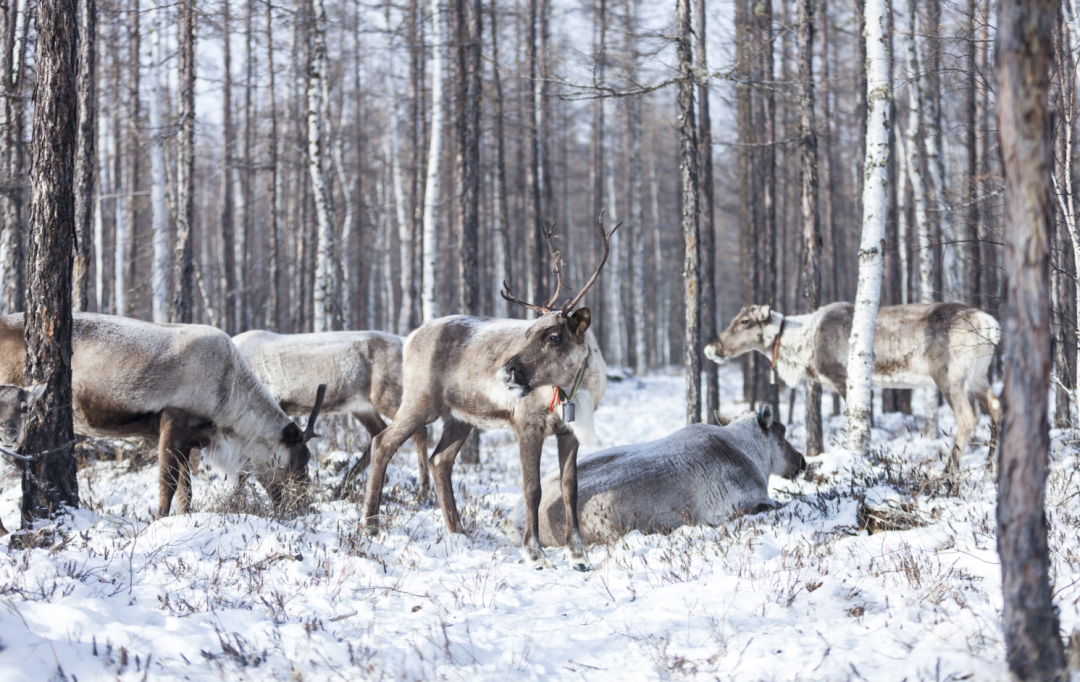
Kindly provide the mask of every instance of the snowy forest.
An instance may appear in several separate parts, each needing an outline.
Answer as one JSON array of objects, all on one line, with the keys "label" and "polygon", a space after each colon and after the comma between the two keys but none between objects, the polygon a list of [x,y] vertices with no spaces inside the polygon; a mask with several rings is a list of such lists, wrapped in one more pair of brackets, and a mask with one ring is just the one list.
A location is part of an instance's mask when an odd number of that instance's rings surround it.
[{"label": "snowy forest", "polygon": [[1080,673],[1080,437],[1080,150],[1076,149],[1080,13],[1069,0],[667,0],[176,0],[0,0],[0,483],[0,518],[22,524],[0,546],[0,679],[254,679],[751,679],[1066,680]]}]

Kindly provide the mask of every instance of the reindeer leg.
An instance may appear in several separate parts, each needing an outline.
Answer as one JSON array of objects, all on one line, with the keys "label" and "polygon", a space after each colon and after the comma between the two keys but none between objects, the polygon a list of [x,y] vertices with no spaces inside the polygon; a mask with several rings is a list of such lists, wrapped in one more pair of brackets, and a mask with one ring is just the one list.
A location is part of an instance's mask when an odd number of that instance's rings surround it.
[{"label": "reindeer leg", "polygon": [[444,421],[443,433],[432,456],[433,475],[440,506],[446,525],[450,532],[459,533],[463,532],[463,528],[453,492],[451,476],[453,464],[460,449],[472,429],[472,424],[447,417]]},{"label": "reindeer leg", "polygon": [[371,468],[364,500],[362,517],[371,533],[376,533],[379,528],[379,510],[386,469],[393,456],[404,442],[418,429],[427,424],[422,418],[407,414],[405,410],[400,410],[393,424],[375,436],[371,444]]},{"label": "reindeer leg", "polygon": [[569,558],[569,562],[574,569],[580,571],[587,571],[592,569],[580,531],[577,503],[578,492],[577,477],[577,455],[579,444],[573,432],[560,433],[557,436],[560,470],[560,476],[566,519],[564,546]]},{"label": "reindeer leg", "polygon": [[[540,462],[544,437],[544,425],[524,424],[518,429],[519,450],[523,480],[522,489],[526,514],[525,532],[522,542],[522,553],[524,564],[537,570],[556,567],[541,548],[539,529],[539,507],[542,493],[540,471]],[[576,507],[573,519],[576,521]]]},{"label": "reindeer leg", "polygon": [[159,419],[159,440],[158,447],[159,469],[159,496],[158,517],[163,517],[169,515],[173,499],[182,476],[181,471],[183,467],[180,462],[180,453],[174,445],[182,428],[179,412],[170,408],[162,412]]},{"label": "reindeer leg", "polygon": [[947,474],[955,479],[958,475],[960,470],[960,461],[970,441],[977,419],[977,414],[967,393],[961,387],[955,390],[943,391],[947,401],[954,412],[957,424],[957,432],[955,441],[950,453],[950,458],[946,468]]},{"label": "reindeer leg", "polygon": [[385,421],[375,412],[352,412],[353,416],[363,425],[370,435],[369,443],[365,446],[362,456],[349,470],[333,493],[332,499],[337,500],[343,499],[362,472],[370,465],[372,447],[375,436],[387,428]]},{"label": "reindeer leg", "polygon": [[417,456],[419,468],[419,483],[418,498],[421,502],[430,498],[431,490],[430,462],[428,457],[427,446],[428,435],[426,426],[420,428],[417,432],[413,434],[412,440],[417,451]]}]

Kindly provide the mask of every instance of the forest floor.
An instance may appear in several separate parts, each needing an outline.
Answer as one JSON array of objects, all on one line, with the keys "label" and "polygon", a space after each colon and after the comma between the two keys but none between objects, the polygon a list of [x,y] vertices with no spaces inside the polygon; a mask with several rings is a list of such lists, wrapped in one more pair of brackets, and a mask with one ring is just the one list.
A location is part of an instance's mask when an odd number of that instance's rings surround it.
[{"label": "forest floor", "polygon": [[[195,478],[195,513],[155,521],[157,468],[152,459],[140,468],[123,461],[91,460],[79,473],[83,509],[57,524],[51,549],[14,550],[0,542],[0,680],[291,679],[508,680],[512,679],[965,680],[1006,680],[993,478],[987,461],[988,418],[982,418],[957,496],[949,496],[939,480],[951,436],[927,440],[920,433],[922,418],[879,413],[870,458],[854,457],[837,446],[842,417],[827,420],[827,453],[816,460],[808,477],[791,482],[773,476],[771,495],[784,505],[774,511],[734,518],[721,527],[684,527],[666,535],[634,532],[615,542],[588,548],[595,570],[582,574],[569,569],[560,549],[549,550],[558,570],[530,571],[499,528],[521,493],[516,441],[509,431],[483,434],[480,466],[457,465],[455,482],[467,534],[449,535],[434,500],[417,501],[415,457],[409,444],[390,468],[383,530],[373,539],[360,532],[355,502],[320,502],[305,516],[275,520],[247,512],[261,508],[261,491],[238,501],[229,484],[204,471]],[[1072,431],[1054,431],[1047,503],[1056,598],[1065,633],[1080,622],[1080,476],[1076,476],[1080,453]],[[613,445],[657,439],[683,426],[682,374],[660,374],[611,384],[596,415],[598,442],[582,448],[582,455]],[[319,489],[328,489],[339,480],[331,473],[355,457],[362,439],[340,420],[320,449]],[[0,484],[0,513],[9,527],[17,525],[18,479],[6,464]],[[722,411],[736,415],[744,406],[734,402],[740,375],[731,366],[722,369]],[[800,402],[788,437],[800,449],[804,441]],[[557,466],[554,438],[544,448],[543,471]],[[953,434],[952,412],[939,409],[941,430]]]}]

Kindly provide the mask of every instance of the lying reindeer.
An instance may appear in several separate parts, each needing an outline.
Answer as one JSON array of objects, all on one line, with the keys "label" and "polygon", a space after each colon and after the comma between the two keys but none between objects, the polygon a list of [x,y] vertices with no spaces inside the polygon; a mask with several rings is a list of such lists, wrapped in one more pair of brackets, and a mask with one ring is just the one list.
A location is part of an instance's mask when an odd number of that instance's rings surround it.
[{"label": "lying reindeer", "polygon": [[[190,508],[190,450],[200,448],[210,463],[235,476],[253,475],[266,489],[275,505],[280,505],[288,483],[308,483],[309,440],[315,435],[313,430],[325,388],[321,386],[305,432],[281,410],[224,332],[209,326],[154,324],[123,317],[75,312],[72,331],[72,388],[75,434],[111,438],[143,437],[157,440],[160,466],[158,516],[168,515],[174,495],[178,497],[178,512],[187,513]],[[22,313],[0,317],[0,382],[23,386],[25,357]]]},{"label": "lying reindeer", "polygon": [[[1000,326],[991,315],[960,303],[938,303],[885,306],[879,309],[874,340],[873,384],[880,388],[939,388],[956,416],[957,431],[948,466],[950,472],[958,471],[960,457],[967,447],[978,418],[970,398],[977,400],[990,413],[995,433],[1001,417],[1001,404],[988,384],[988,368],[1000,337]],[[804,376],[846,397],[846,366],[853,309],[852,303],[841,302],[828,305],[810,314],[786,317],[766,306],[745,306],[724,331],[704,349],[707,356],[718,363],[754,350],[775,359],[775,369],[787,385],[795,386]]]},{"label": "lying reindeer", "polygon": [[[576,509],[577,483],[576,460],[579,441],[592,439],[593,411],[607,390],[603,357],[589,328],[592,316],[588,308],[573,309],[596,280],[608,256],[610,233],[599,221],[604,250],[596,271],[573,299],[556,308],[556,303],[563,290],[560,253],[554,250],[550,230],[545,235],[558,280],[555,294],[543,305],[528,304],[512,296],[504,283],[503,298],[540,313],[536,320],[495,319],[454,315],[425,323],[408,337],[404,346],[402,403],[395,421],[373,440],[371,469],[362,514],[372,532],[378,530],[381,495],[387,463],[406,438],[441,417],[444,431],[432,457],[434,481],[445,522],[451,532],[463,531],[450,480],[453,464],[460,448],[473,426],[485,429],[512,427],[518,438],[527,516],[522,552],[526,564],[537,568],[554,567],[539,544],[537,511],[540,500],[540,459],[544,437],[553,433],[557,436],[563,501],[572,523],[567,526],[564,543],[573,568],[585,571],[590,567],[578,525]],[[559,408],[560,388],[574,404],[575,418],[564,420]]]},{"label": "lying reindeer", "polygon": [[[8,453],[16,453],[22,447],[25,435],[25,416],[36,402],[44,395],[46,384],[42,383],[27,389],[10,385],[0,385],[0,447]],[[0,537],[8,533],[0,519]]]},{"label": "lying reindeer", "polygon": [[[646,443],[613,447],[587,456],[578,463],[578,510],[583,538],[588,543],[609,542],[635,529],[646,533],[665,532],[684,525],[719,525],[733,512],[774,506],[768,495],[769,476],[775,474],[791,479],[806,469],[806,459],[787,442],[785,425],[774,419],[773,407],[766,402],[759,413],[732,419],[716,414],[721,426],[694,423],[662,439]],[[540,511],[540,541],[543,546],[561,545],[567,519],[559,498],[558,471],[544,479]],[[517,504],[506,526],[511,535],[519,536],[526,520],[524,501]]]},{"label": "lying reindeer", "polygon": [[[312,376],[328,377],[326,397],[321,414],[351,414],[366,428],[372,438],[387,428],[382,415],[394,420],[402,400],[402,358],[403,338],[389,333],[370,331],[348,331],[311,334],[278,334],[261,330],[252,330],[233,337],[233,341],[255,373],[287,415],[295,416],[308,414],[313,406],[310,384]],[[413,434],[420,471],[420,497],[426,499],[430,493],[427,432],[426,427]],[[337,493],[338,498],[370,463],[370,443],[360,460],[346,474]]]}]

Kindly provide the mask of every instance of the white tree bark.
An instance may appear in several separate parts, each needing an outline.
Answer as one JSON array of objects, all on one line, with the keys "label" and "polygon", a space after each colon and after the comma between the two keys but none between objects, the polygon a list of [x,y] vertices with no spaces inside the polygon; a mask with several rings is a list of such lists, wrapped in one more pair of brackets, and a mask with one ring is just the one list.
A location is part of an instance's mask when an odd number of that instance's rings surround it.
[{"label": "white tree bark", "polygon": [[886,0],[867,0],[865,5],[867,56],[867,124],[864,175],[862,235],[858,257],[859,273],[847,364],[847,386],[845,448],[864,454],[869,449],[874,335],[882,281],[888,171],[891,86],[889,75],[889,47],[886,25]]},{"label": "white tree bark", "polygon": [[435,222],[435,212],[439,189],[439,169],[442,145],[442,133],[444,110],[443,87],[443,31],[441,23],[441,0],[431,0],[432,26],[432,114],[427,174],[424,197],[423,219],[422,272],[422,316],[424,323],[438,317],[435,287],[436,233]]},{"label": "white tree bark", "polygon": [[[933,186],[927,183],[920,161],[919,133],[924,127],[924,110],[926,105],[924,83],[926,79],[923,73],[920,58],[923,53],[921,37],[917,31],[918,0],[908,0],[909,10],[909,30],[905,35],[908,63],[912,79],[908,86],[909,111],[907,128],[903,137],[903,148],[904,166],[913,191],[913,200],[917,224],[920,303],[932,303],[934,299],[933,267],[934,263],[934,244],[927,207],[933,193]],[[932,388],[923,389],[925,413],[924,435],[935,439],[938,434],[937,409],[937,390]]]},{"label": "white tree bark", "polygon": [[333,293],[330,263],[333,233],[322,158],[324,95],[328,86],[326,39],[327,16],[323,0],[314,0],[315,26],[313,57],[307,83],[308,129],[308,161],[317,218],[316,270],[314,292],[314,332],[330,331],[333,312]]},{"label": "white tree bark", "polygon": [[[621,291],[622,285],[622,271],[620,234],[617,230],[610,240],[610,255],[604,274],[607,280],[605,288],[605,312],[607,319],[608,354],[604,356],[609,363],[620,367],[626,364],[626,349],[624,320]],[[612,224],[619,224],[614,178],[615,174],[614,155],[613,150],[607,153],[607,213]]]},{"label": "white tree bark", "polygon": [[656,344],[657,364],[663,366],[670,364],[671,358],[671,350],[669,329],[670,279],[664,271],[663,263],[662,240],[659,203],[659,184],[656,172],[654,155],[649,155],[649,174],[651,194],[651,206],[653,230],[654,262],[654,280],[657,285],[660,300],[656,313]]},{"label": "white tree bark", "polygon": [[151,272],[152,312],[154,323],[165,323],[169,321],[167,293],[167,255],[168,245],[167,234],[166,179],[162,125],[161,103],[163,98],[163,87],[161,75],[163,58],[161,39],[163,10],[155,3],[152,12],[151,36],[149,124],[151,131],[151,190],[152,242],[153,252]]},{"label": "white tree bark", "polygon": [[103,304],[105,300],[103,296],[105,278],[104,269],[104,230],[103,207],[104,196],[109,195],[111,186],[109,171],[110,166],[108,140],[109,130],[107,116],[98,116],[98,123],[99,130],[97,135],[99,169],[98,174],[98,195],[94,204],[94,239],[96,312],[104,313]]},{"label": "white tree bark", "polygon": [[[338,135],[334,145],[333,158],[339,185],[341,188],[345,204],[345,212],[341,234],[340,248],[342,277],[345,283],[349,282],[351,273],[348,253],[354,215],[354,205],[352,193],[353,181],[347,177],[344,165],[343,153],[343,135]],[[346,299],[345,304],[348,310],[348,303]],[[343,124],[340,129],[346,129]]]},{"label": "white tree bark", "polygon": [[387,151],[391,161],[391,175],[394,200],[396,223],[399,236],[399,250],[401,305],[397,312],[396,326],[399,334],[406,335],[409,331],[409,320],[412,307],[410,283],[410,279],[413,275],[409,255],[409,245],[411,241],[410,226],[407,216],[407,208],[402,173],[400,131],[399,101],[393,76],[393,49],[390,50],[391,57],[386,74],[386,91],[390,98],[389,147]]},{"label": "white tree bark", "polygon": [[629,103],[630,113],[629,127],[630,143],[630,219],[633,231],[632,283],[634,339],[635,343],[635,374],[642,377],[647,370],[646,341],[644,260],[645,248],[645,228],[643,218],[643,189],[641,153],[642,117],[642,97],[636,97]]},{"label": "white tree bark", "polygon": [[[126,210],[126,202],[131,199],[125,195],[129,189],[130,179],[124,177],[124,171],[122,167],[118,173],[119,177],[116,183],[114,256],[114,313],[121,316],[126,314],[126,286],[125,277],[127,258],[127,227],[125,222]],[[114,134],[119,136],[120,130],[113,130]]]}]

